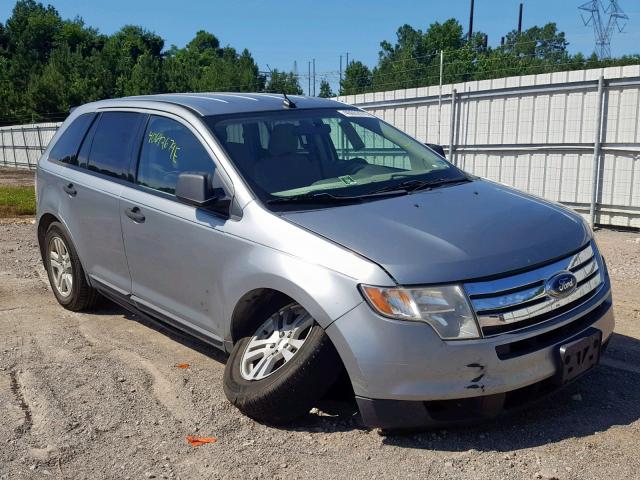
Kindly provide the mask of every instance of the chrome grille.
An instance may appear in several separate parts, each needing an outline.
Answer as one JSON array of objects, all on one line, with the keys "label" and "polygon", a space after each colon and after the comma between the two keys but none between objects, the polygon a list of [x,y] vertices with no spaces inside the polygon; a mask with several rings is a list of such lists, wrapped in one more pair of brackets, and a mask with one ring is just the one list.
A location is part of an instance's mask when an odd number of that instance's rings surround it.
[{"label": "chrome grille", "polygon": [[[550,319],[585,301],[594,294],[602,283],[600,259],[593,245],[589,244],[578,253],[542,267],[514,275],[487,281],[465,283],[464,287],[469,297],[484,335],[489,336],[514,330]],[[577,279],[577,288],[566,297],[556,298],[548,295],[545,289],[546,281],[554,275],[563,271],[571,271]]]}]

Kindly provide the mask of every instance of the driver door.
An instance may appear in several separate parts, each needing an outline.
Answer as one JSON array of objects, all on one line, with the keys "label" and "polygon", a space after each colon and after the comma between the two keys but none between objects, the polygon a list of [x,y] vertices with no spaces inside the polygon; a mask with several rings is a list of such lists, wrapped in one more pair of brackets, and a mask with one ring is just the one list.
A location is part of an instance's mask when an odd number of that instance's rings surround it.
[{"label": "driver door", "polygon": [[200,139],[199,134],[180,119],[150,114],[141,146],[134,186],[123,189],[120,211],[125,246],[132,282],[132,298],[140,308],[162,319],[189,327],[199,334],[217,337],[221,336],[221,304],[219,297],[219,275],[225,258],[231,256],[232,242],[222,231],[228,219],[206,210],[182,203],[174,195],[179,174],[186,171],[206,173],[212,176],[214,187],[226,187],[219,179],[214,159]]}]

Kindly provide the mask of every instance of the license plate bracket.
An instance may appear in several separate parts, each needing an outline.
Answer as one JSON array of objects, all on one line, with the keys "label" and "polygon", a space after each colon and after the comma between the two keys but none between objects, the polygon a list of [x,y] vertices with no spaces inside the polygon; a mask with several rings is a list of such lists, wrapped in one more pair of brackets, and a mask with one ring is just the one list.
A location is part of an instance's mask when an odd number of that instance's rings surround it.
[{"label": "license plate bracket", "polygon": [[602,332],[594,328],[590,328],[581,336],[565,344],[560,345],[558,349],[558,356],[560,365],[556,380],[558,384],[562,385],[566,384],[575,379],[598,364],[600,358],[602,338]]}]

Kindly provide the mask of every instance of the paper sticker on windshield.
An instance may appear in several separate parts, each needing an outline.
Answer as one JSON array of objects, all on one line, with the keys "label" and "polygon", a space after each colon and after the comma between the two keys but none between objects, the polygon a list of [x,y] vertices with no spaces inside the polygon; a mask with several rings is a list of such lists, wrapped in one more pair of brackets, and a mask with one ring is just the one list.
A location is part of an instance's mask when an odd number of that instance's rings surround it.
[{"label": "paper sticker on windshield", "polygon": [[361,110],[338,110],[338,112],[344,116],[349,117],[365,117],[370,118],[374,117],[373,115],[365,111]]},{"label": "paper sticker on windshield", "polygon": [[346,176],[342,176],[338,177],[341,181],[347,185],[351,185],[357,183],[357,181],[350,176],[348,175],[344,175]]}]

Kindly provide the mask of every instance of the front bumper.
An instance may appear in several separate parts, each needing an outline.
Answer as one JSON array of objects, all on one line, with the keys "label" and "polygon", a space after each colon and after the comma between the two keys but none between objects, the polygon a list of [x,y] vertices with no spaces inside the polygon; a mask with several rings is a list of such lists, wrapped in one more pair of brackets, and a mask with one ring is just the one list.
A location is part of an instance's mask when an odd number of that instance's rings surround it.
[{"label": "front bumper", "polygon": [[[614,320],[609,282],[608,277],[596,295],[580,306],[552,320],[515,332],[485,339],[458,341],[442,341],[428,324],[387,319],[377,315],[365,304],[361,304],[333,323],[326,331],[339,352],[350,377],[364,423],[369,426],[389,429],[425,427],[494,416],[516,403],[515,397],[532,398],[541,393],[546,393],[555,387],[552,381],[558,370],[557,347],[593,327],[602,332],[602,340],[605,345],[614,330]],[[469,418],[460,418],[449,410],[451,405],[459,405]]]}]

